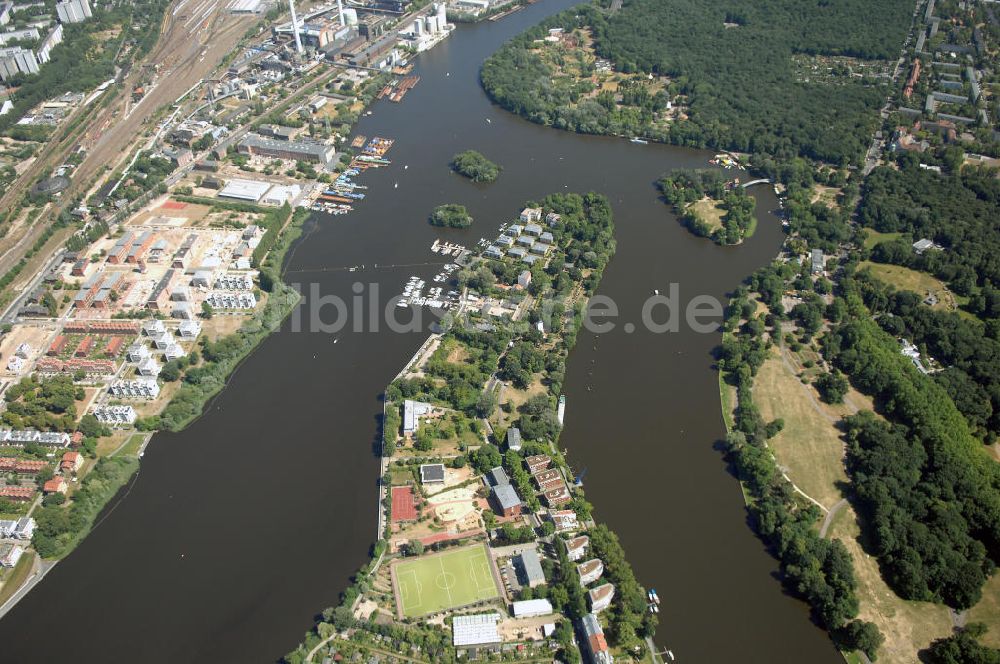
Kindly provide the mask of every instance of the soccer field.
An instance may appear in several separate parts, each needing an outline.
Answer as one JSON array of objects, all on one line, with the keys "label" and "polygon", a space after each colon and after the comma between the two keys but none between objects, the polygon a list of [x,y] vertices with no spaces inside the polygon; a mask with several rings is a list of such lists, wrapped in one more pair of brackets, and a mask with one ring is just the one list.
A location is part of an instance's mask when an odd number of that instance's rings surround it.
[{"label": "soccer field", "polygon": [[394,568],[393,577],[397,606],[401,614],[406,617],[417,617],[452,608],[456,608],[497,597],[499,593],[485,546],[477,545],[397,563]]}]

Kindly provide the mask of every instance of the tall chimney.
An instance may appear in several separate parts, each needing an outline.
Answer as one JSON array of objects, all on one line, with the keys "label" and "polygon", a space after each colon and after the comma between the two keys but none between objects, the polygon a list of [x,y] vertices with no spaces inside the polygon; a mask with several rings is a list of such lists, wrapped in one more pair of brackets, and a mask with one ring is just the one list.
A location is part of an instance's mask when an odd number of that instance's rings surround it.
[{"label": "tall chimney", "polygon": [[303,49],[299,33],[299,25],[297,19],[294,3],[294,0],[289,0],[289,5],[291,13],[292,25],[292,29],[296,45],[296,49],[299,54],[303,54]]}]

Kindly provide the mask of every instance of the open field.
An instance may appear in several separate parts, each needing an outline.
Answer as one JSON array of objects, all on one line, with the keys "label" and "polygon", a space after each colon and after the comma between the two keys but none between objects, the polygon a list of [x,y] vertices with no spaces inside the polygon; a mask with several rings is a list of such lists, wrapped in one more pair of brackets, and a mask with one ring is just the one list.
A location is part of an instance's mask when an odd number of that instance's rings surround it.
[{"label": "open field", "polygon": [[870,268],[873,275],[880,280],[892,285],[901,290],[908,290],[916,293],[922,297],[932,294],[937,298],[937,302],[932,306],[933,309],[945,311],[957,311],[961,314],[969,314],[963,310],[957,308],[966,302],[967,298],[963,299],[958,297],[950,291],[944,283],[931,275],[901,266],[865,261],[859,264],[859,269]]},{"label": "open field", "polygon": [[870,229],[865,229],[865,238],[864,245],[866,249],[870,249],[880,242],[895,240],[902,236],[902,233],[895,232],[889,233],[882,233],[869,228]]},{"label": "open field", "polygon": [[499,597],[499,593],[486,548],[481,544],[397,563],[392,570],[398,614],[407,617],[418,617]]},{"label": "open field", "polygon": [[712,231],[723,228],[722,217],[726,214],[724,210],[720,208],[717,202],[710,198],[706,197],[693,203],[689,207],[709,228]]},{"label": "open field", "polygon": [[865,553],[859,541],[860,530],[853,509],[844,508],[842,517],[835,520],[827,535],[831,539],[840,539],[851,554],[857,583],[857,594],[860,601],[859,618],[873,622],[877,625],[885,637],[885,641],[879,651],[878,663],[911,664],[918,661],[917,652],[925,648],[934,640],[952,634],[952,621],[947,607],[926,602],[914,602],[901,599],[887,586],[881,577],[876,559]]},{"label": "open field", "polygon": [[1000,648],[1000,574],[995,573],[984,586],[982,599],[967,612],[967,623],[979,622],[988,625],[989,631],[978,640],[983,644],[993,648]]},{"label": "open field", "polygon": [[754,384],[754,399],[765,421],[782,418],[786,427],[768,442],[779,464],[798,487],[828,509],[843,497],[836,484],[848,481],[843,465],[844,447],[833,421],[839,418],[826,410],[811,387],[801,384],[797,377],[786,368],[780,357],[773,355],[760,368]]},{"label": "open field", "polygon": [[838,198],[842,192],[839,188],[816,184],[813,188],[813,192],[812,203],[820,202],[830,207],[835,208],[839,207]]},{"label": "open field", "polygon": [[[800,382],[776,351],[760,368],[754,385],[754,399],[765,420],[783,418],[786,427],[768,442],[778,462],[793,483],[829,510],[846,496],[841,489],[848,481],[843,465],[843,444],[835,423],[852,409],[848,404],[833,406],[821,403],[813,388]],[[885,643],[880,650],[878,661],[893,664],[909,664],[917,660],[916,652],[927,647],[932,640],[951,633],[952,623],[948,608],[930,603],[906,601],[898,597],[882,580],[876,559],[868,555],[861,546],[857,516],[850,505],[842,505],[831,518],[826,535],[829,539],[840,539],[851,554],[856,577],[861,619],[873,621],[885,636]],[[870,401],[857,402],[858,407],[870,408]],[[983,605],[984,613],[989,614],[997,608]],[[848,398],[863,398],[852,391]]]}]

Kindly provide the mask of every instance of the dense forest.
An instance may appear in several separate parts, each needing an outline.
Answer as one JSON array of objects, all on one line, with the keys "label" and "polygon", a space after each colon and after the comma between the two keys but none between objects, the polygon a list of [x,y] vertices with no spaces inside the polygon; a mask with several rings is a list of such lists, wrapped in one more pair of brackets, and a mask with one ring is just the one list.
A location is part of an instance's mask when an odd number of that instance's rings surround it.
[{"label": "dense forest", "polygon": [[473,223],[473,219],[464,206],[457,204],[445,204],[435,208],[429,217],[429,223],[434,226],[456,228],[467,228]]},{"label": "dense forest", "polygon": [[848,419],[848,446],[847,465],[855,495],[860,499],[866,523],[885,578],[902,598],[942,602],[962,610],[976,603],[1000,553],[1000,467],[984,453],[944,388],[922,374],[899,351],[897,341],[878,327],[856,292],[847,292],[848,316],[824,338],[824,352],[835,366],[851,377],[852,384],[874,398],[888,422],[863,414]]},{"label": "dense forest", "polygon": [[[947,282],[957,294],[975,295],[979,286],[986,286],[991,301],[977,299],[973,304],[992,317],[1000,316],[1000,299],[993,303],[993,286],[1000,283],[1000,227],[996,222],[1000,215],[1000,181],[993,170],[972,168],[947,168],[943,174],[920,168],[917,155],[904,155],[899,160],[899,170],[889,166],[881,167],[871,173],[865,184],[859,218],[863,224],[880,232],[901,232],[904,237],[879,243],[872,251],[872,259],[878,262],[897,264],[928,272]],[[942,251],[932,249],[918,255],[911,247],[913,240],[928,238],[943,247]]]},{"label": "dense forest", "polygon": [[467,150],[454,156],[451,163],[452,169],[476,183],[493,183],[500,174],[500,167],[475,150]]},{"label": "dense forest", "polygon": [[932,375],[934,380],[942,386],[965,417],[973,434],[985,442],[993,442],[1000,433],[1000,347],[996,326],[958,313],[932,309],[922,303],[922,295],[907,291],[898,291],[876,279],[865,271],[855,277],[854,283],[881,327],[894,336],[908,339],[947,368]]},{"label": "dense forest", "polygon": [[[620,11],[610,14],[595,5],[580,7],[553,18],[513,40],[484,63],[481,76],[486,91],[498,104],[533,121],[586,133],[642,134],[679,144],[766,153],[784,158],[802,155],[839,164],[859,163],[878,116],[873,112],[884,100],[885,90],[844,79],[840,84],[798,81],[791,62],[794,54],[825,54],[887,59],[895,57],[904,38],[912,8],[910,0],[888,0],[874,4],[860,0],[842,0],[805,5],[795,0],[768,0],[750,4],[728,0],[629,0]],[[554,84],[550,67],[530,47],[550,27],[574,28],[586,25],[593,29],[596,53],[612,61],[619,71],[661,74],[671,77],[671,92],[684,97],[690,118],[673,124],[668,132],[651,131],[650,109],[642,105],[626,106],[627,113],[604,106],[595,99],[579,100],[583,90]]]}]

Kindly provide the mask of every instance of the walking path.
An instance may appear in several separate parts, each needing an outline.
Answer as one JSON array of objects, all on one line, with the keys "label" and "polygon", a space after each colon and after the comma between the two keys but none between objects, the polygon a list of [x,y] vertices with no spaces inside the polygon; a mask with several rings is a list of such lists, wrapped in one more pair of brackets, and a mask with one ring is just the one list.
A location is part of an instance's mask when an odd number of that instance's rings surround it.
[{"label": "walking path", "polygon": [[56,565],[58,561],[43,561],[36,553],[31,574],[25,582],[0,608],[0,619],[7,614],[36,584],[40,582],[49,571]]},{"label": "walking path", "polygon": [[821,538],[825,538],[828,530],[836,514],[848,504],[846,499],[842,499],[833,505],[827,513],[821,526],[819,534]]}]

